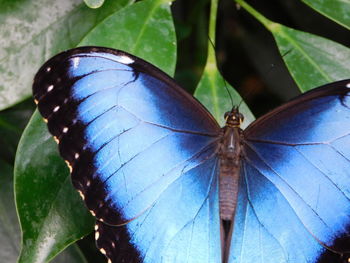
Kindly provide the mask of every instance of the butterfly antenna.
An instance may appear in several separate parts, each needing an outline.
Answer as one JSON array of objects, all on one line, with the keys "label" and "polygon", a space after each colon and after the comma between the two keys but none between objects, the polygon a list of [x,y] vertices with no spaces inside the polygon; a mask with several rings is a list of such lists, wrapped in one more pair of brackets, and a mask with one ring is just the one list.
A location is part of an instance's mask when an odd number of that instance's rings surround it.
[{"label": "butterfly antenna", "polygon": [[242,97],[237,107],[238,111],[240,107],[243,102],[243,98]]},{"label": "butterfly antenna", "polygon": [[222,78],[224,85],[225,88],[228,94],[231,101],[232,108],[233,106],[234,108],[234,104],[232,96],[228,88],[226,80],[222,77]]},{"label": "butterfly antenna", "polygon": [[[234,107],[234,104],[232,96],[228,88],[226,80],[222,77],[223,83],[226,90],[228,94],[231,101],[232,107]],[[208,39],[212,46],[214,50],[215,52],[216,50],[216,48],[213,42],[210,37],[209,35],[208,38]],[[222,75],[219,69],[218,68],[218,72],[219,70],[221,77]]]}]

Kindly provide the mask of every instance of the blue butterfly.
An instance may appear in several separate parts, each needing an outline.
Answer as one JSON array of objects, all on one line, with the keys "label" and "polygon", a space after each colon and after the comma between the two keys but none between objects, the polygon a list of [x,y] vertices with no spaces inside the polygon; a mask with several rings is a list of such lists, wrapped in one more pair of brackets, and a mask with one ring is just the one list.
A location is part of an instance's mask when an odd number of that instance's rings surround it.
[{"label": "blue butterfly", "polygon": [[92,214],[97,218],[95,237],[98,248],[111,262],[188,263],[293,263],[348,262],[350,242],[350,80],[339,81],[313,90],[300,96],[260,118],[243,131],[239,128],[243,118],[236,107],[226,114],[226,126],[222,129],[207,110],[194,98],[178,86],[173,79],[155,67],[141,59],[121,51],[99,47],[80,47],[57,55],[44,64],[35,77],[33,93],[40,112],[48,124],[48,128],[58,143],[60,153],[70,167],[73,185],[78,190]]}]

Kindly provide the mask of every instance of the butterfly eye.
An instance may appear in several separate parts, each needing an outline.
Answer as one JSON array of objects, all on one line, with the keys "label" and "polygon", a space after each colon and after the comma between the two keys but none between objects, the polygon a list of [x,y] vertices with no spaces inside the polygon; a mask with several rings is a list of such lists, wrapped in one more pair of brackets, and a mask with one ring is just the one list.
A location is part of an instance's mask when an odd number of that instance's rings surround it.
[{"label": "butterfly eye", "polygon": [[224,116],[225,120],[227,120],[230,114],[230,111],[229,111],[225,113]]}]

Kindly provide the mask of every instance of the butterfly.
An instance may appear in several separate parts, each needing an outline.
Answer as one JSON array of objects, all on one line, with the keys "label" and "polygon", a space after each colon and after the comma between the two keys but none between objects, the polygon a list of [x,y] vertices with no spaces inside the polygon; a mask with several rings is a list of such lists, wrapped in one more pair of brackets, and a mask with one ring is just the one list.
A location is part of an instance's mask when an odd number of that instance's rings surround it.
[{"label": "butterfly", "polygon": [[239,127],[244,119],[237,106],[225,114],[226,124],[222,129],[213,117],[196,99],[186,92],[161,70],[139,58],[119,50],[99,47],[80,47],[56,55],[45,63],[34,77],[33,92],[35,101],[71,172],[72,183],[79,192],[87,207],[96,218],[95,235],[97,246],[110,262],[195,263],[326,263],[348,262],[350,243],[350,80],[339,81],[306,92],[255,121],[244,130]]}]

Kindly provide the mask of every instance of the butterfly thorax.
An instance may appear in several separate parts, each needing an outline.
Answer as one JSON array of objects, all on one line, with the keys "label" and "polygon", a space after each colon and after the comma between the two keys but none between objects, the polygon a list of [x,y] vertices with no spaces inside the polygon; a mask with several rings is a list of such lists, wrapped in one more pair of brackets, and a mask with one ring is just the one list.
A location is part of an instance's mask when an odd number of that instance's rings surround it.
[{"label": "butterfly thorax", "polygon": [[243,117],[236,108],[225,114],[226,122],[225,128],[222,128],[223,135],[220,147],[220,167],[219,190],[220,217],[222,224],[221,233],[223,250],[223,254],[225,254],[225,247],[229,247],[230,240],[226,238],[231,236],[231,235],[234,216],[237,203],[239,176],[239,162],[241,151],[241,142],[240,137],[242,136],[242,132],[240,125],[243,120]]}]

